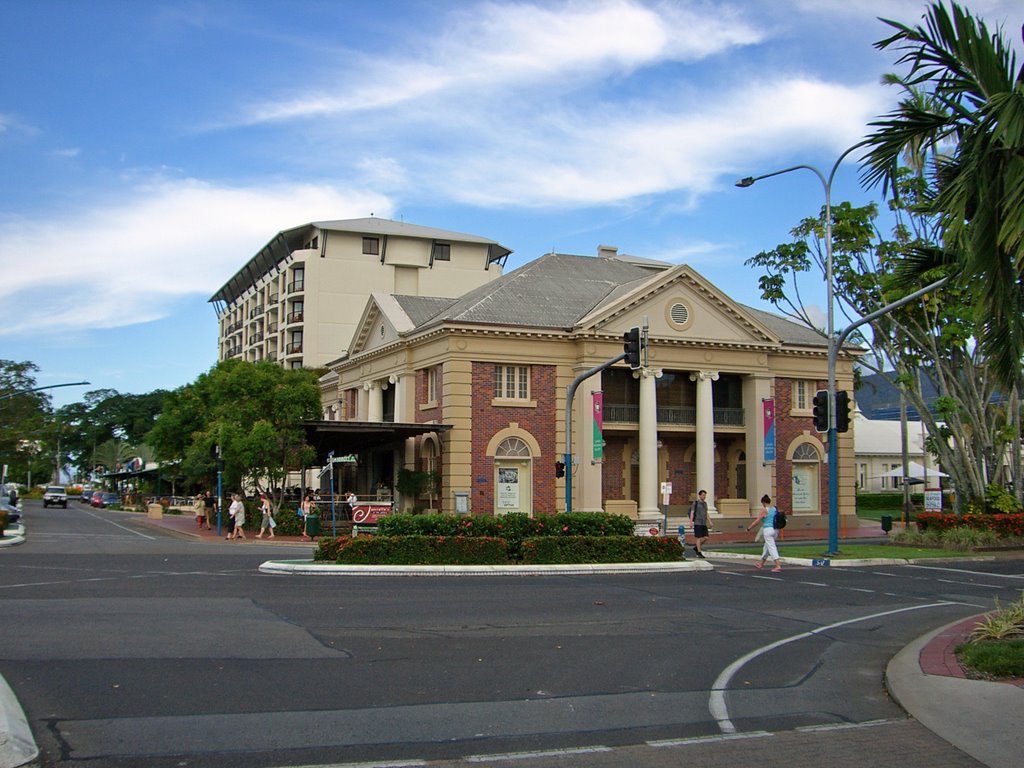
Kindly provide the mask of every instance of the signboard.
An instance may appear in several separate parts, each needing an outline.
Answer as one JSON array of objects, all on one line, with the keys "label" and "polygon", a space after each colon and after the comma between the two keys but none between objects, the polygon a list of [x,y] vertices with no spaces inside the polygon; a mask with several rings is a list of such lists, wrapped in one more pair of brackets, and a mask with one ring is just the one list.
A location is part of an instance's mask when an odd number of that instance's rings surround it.
[{"label": "signboard", "polygon": [[941,490],[926,490],[924,493],[924,504],[926,512],[941,512],[942,503]]},{"label": "signboard", "polygon": [[660,485],[660,489],[662,500],[662,504],[667,506],[670,502],[670,498],[672,493],[672,483],[664,480]]},{"label": "signboard", "polygon": [[358,463],[356,454],[343,455],[345,456],[332,457],[330,460],[331,463],[351,463],[353,464]]},{"label": "signboard", "polygon": [[520,505],[519,502],[519,468],[515,467],[498,467],[498,474],[497,505],[498,509],[518,509]]},{"label": "signboard", "polygon": [[392,510],[391,503],[369,502],[361,502],[352,506],[352,521],[356,524],[374,524],[378,522],[379,518],[389,515]]}]

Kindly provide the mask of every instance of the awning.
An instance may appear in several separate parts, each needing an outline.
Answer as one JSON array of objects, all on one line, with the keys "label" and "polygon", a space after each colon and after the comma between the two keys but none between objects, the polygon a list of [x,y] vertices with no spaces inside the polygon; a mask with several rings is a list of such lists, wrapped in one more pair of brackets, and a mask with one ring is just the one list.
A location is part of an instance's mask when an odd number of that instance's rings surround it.
[{"label": "awning", "polygon": [[[922,464],[912,461],[908,465],[908,470],[907,479],[910,483],[923,481],[927,474],[927,479],[930,480],[948,476],[947,474],[936,469],[928,468],[926,469]],[[872,477],[877,478],[881,478],[885,477],[894,478],[902,478],[904,474],[902,467],[886,472]]]},{"label": "awning", "polygon": [[399,443],[408,438],[430,433],[450,430],[452,426],[448,424],[431,424],[387,422],[326,421],[307,421],[302,423],[306,431],[307,442],[317,450],[317,464],[326,463],[328,453],[332,451],[337,456],[356,453],[366,450]]}]

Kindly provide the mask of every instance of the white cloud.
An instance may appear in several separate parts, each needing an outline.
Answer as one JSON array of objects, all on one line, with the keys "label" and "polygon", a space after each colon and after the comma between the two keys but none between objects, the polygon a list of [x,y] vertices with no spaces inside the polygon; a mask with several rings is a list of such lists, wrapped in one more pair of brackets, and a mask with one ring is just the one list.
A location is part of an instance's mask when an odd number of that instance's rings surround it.
[{"label": "white cloud", "polygon": [[111,328],[154,320],[169,315],[176,300],[198,294],[210,296],[277,232],[314,220],[363,217],[371,212],[387,217],[391,202],[377,193],[341,192],[327,185],[273,184],[250,189],[221,187],[193,180],[171,181],[159,180],[133,188],[128,198],[63,217],[10,221],[0,224],[0,335],[45,331],[58,332],[86,327]]},{"label": "white cloud", "polygon": [[724,4],[648,5],[632,0],[602,0],[598,2],[571,2],[552,5],[521,3],[481,3],[436,24],[447,31],[438,38],[405,41],[404,51],[425,51],[420,57],[365,58],[349,53],[343,57],[349,66],[334,84],[306,90],[301,95],[253,104],[241,119],[247,124],[391,108],[426,98],[437,99],[452,94],[465,101],[473,94],[484,95],[507,89],[542,86],[559,91],[573,88],[581,78],[612,76],[668,61],[692,61],[761,41],[761,34],[747,23],[736,9]]}]

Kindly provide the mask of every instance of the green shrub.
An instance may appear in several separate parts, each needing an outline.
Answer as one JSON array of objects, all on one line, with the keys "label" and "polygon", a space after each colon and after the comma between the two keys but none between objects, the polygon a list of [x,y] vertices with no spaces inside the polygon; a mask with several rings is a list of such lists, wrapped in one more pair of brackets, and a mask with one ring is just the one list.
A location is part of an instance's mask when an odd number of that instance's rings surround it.
[{"label": "green shrub", "polygon": [[[503,539],[484,536],[475,537],[417,536],[379,536],[339,537],[333,541],[337,544],[337,554],[334,561],[340,564],[443,565],[490,565],[507,563],[506,545]],[[334,545],[321,548],[325,551],[333,551]]]},{"label": "green shrub", "polygon": [[[904,501],[902,492],[881,492],[879,493],[857,493],[857,510],[902,510]],[[924,498],[922,493],[912,493],[910,499],[912,504],[918,507],[923,507]]]},{"label": "green shrub", "polygon": [[612,535],[608,536],[550,536],[525,539],[522,544],[522,563],[529,564],[615,563],[634,562],[672,562],[682,559],[683,551],[677,537],[645,537]]}]

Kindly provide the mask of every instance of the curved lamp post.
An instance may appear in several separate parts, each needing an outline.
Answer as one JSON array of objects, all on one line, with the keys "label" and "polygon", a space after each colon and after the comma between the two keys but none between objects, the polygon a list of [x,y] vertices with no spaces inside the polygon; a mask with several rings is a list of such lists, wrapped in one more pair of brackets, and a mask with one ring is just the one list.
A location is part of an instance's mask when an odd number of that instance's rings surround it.
[{"label": "curved lamp post", "polygon": [[19,395],[31,393],[49,389],[71,386],[85,386],[90,385],[91,382],[85,381],[75,382],[51,385],[44,386],[28,389],[19,390],[0,395],[0,400],[8,399]]},{"label": "curved lamp post", "polygon": [[838,489],[836,437],[836,410],[835,406],[836,384],[836,362],[837,352],[834,322],[833,254],[831,208],[831,186],[838,168],[847,155],[863,145],[857,144],[844,151],[838,158],[827,176],[815,166],[804,164],[797,165],[766,174],[740,179],[735,185],[742,188],[751,187],[755,182],[801,169],[810,171],[816,175],[822,184],[825,198],[825,227],[827,306],[828,391],[829,425],[827,434],[828,448],[828,477],[829,487],[828,496],[829,530],[828,554],[838,554]]}]

